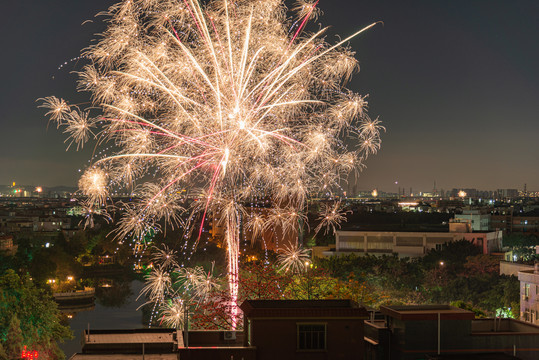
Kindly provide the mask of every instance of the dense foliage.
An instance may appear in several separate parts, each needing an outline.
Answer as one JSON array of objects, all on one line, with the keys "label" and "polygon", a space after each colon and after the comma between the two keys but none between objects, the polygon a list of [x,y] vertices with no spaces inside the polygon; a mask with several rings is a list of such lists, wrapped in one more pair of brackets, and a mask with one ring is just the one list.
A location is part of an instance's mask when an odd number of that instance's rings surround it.
[{"label": "dense foliage", "polygon": [[[354,255],[319,260],[319,266],[327,269],[332,276],[344,280],[351,274],[366,282],[373,290],[373,297],[380,299],[379,303],[401,304],[452,303],[465,307],[472,307],[489,316],[502,312],[510,312],[514,318],[519,316],[519,284],[516,277],[499,275],[499,259],[481,254],[479,249],[469,242],[464,240],[445,244],[442,250],[433,250],[420,259],[400,258],[396,255],[378,257],[370,255],[358,257]],[[376,296],[383,290],[386,297]]]},{"label": "dense foliage", "polygon": [[64,359],[64,355],[58,346],[56,341],[61,341],[72,337],[70,329],[59,322],[58,309],[51,295],[45,290],[37,288],[28,277],[21,277],[12,270],[7,270],[0,278],[0,345],[0,359],[17,359],[21,357],[21,353],[24,347],[38,351],[41,357],[48,359]]}]

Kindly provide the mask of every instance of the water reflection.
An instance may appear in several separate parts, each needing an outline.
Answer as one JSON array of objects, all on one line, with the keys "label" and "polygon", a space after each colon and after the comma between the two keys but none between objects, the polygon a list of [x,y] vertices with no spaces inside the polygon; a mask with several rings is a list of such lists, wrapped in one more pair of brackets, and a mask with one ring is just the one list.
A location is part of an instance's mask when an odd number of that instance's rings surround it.
[{"label": "water reflection", "polygon": [[129,281],[112,280],[108,279],[101,279],[96,286],[96,292],[95,294],[97,303],[106,307],[116,308],[120,308],[126,305],[128,301],[130,296],[133,295],[133,291],[131,289],[131,282]]},{"label": "water reflection", "polygon": [[116,279],[91,279],[92,285],[95,285],[96,293],[95,305],[90,306],[70,312],[66,312],[68,322],[76,338],[59,345],[69,359],[72,354],[81,351],[81,335],[83,330],[88,329],[89,325],[90,329],[124,329],[139,328],[143,327],[142,322],[142,310],[136,310],[146,301],[142,298],[136,301],[137,296],[144,285],[142,281],[136,281]]}]

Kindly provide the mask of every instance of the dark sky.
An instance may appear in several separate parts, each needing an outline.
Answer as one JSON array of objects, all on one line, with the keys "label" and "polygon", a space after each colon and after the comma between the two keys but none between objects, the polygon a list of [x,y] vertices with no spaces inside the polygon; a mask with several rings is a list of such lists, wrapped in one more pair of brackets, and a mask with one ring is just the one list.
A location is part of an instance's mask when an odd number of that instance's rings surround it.
[{"label": "dark sky", "polygon": [[[379,116],[387,128],[379,154],[369,159],[359,182],[358,189],[378,188],[394,192],[397,186],[411,187],[416,191],[429,191],[436,180],[438,188],[473,187],[482,189],[521,188],[526,182],[529,190],[539,190],[539,21],[539,0],[453,0],[393,0],[320,0],[324,15],[319,21],[332,27],[332,32],[345,36],[375,21],[385,22],[350,42],[362,67],[350,87],[361,94],[370,94],[370,116]],[[73,62],[58,72],[58,65],[77,56],[101,27],[94,15],[114,2],[109,0],[21,0],[4,3],[0,39],[2,79],[0,87],[0,184],[17,183],[49,186],[76,184],[79,168],[83,168],[90,156],[91,147],[82,152],[65,152],[64,137],[53,125],[47,131],[47,122],[35,101],[39,97],[54,95],[74,100],[75,78],[70,72],[77,69]],[[80,25],[90,18],[95,23]]]}]

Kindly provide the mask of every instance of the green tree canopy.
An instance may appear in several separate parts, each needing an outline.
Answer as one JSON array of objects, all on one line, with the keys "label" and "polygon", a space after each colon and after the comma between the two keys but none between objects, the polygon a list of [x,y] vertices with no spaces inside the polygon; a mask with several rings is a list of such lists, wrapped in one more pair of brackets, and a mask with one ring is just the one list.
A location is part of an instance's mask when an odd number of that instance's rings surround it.
[{"label": "green tree canopy", "polygon": [[19,332],[22,339],[22,346],[39,351],[46,359],[63,359],[64,355],[56,343],[72,337],[69,327],[60,324],[57,306],[49,293],[42,289],[36,288],[28,277],[21,277],[12,270],[7,270],[0,278],[0,341],[9,358],[14,354],[11,353],[19,351]]}]

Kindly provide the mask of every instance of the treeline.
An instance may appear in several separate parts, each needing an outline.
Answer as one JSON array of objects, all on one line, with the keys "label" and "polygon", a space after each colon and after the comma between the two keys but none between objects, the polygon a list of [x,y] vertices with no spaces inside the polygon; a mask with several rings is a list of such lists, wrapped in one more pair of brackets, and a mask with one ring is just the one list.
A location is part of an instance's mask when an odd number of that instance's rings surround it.
[{"label": "treeline", "polygon": [[356,278],[364,281],[376,291],[384,294],[386,298],[385,302],[393,304],[415,304],[452,303],[462,306],[475,309],[478,315],[491,316],[497,314],[519,318],[519,283],[517,278],[499,274],[499,258],[481,254],[479,249],[468,241],[463,240],[445,244],[441,250],[432,250],[422,258],[400,258],[396,255],[376,257],[372,255],[360,256],[350,255],[318,260],[319,266],[327,269],[332,276],[341,279],[349,278],[351,273]]}]

